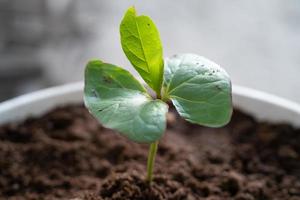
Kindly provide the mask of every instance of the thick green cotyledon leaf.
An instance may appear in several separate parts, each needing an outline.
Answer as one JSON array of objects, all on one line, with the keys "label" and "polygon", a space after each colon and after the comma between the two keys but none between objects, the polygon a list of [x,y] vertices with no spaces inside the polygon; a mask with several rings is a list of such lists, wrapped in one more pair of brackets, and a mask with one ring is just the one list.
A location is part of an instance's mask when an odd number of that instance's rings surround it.
[{"label": "thick green cotyledon leaf", "polygon": [[124,52],[131,63],[139,73],[145,81],[155,92],[160,93],[161,86],[163,78],[163,64],[162,47],[158,31],[155,25],[151,19],[147,16],[137,16],[134,7],[130,7],[126,13],[120,25],[121,44]]},{"label": "thick green cotyledon leaf", "polygon": [[117,130],[123,135],[132,140],[138,142],[153,142],[159,139],[164,134],[166,123],[166,114],[169,106],[160,100],[153,100],[147,93],[144,87],[127,71],[119,67],[99,61],[90,61],[86,67],[85,76],[84,101],[86,106],[89,110],[105,127]]},{"label": "thick green cotyledon leaf", "polygon": [[174,57],[165,60],[164,92],[164,98],[168,98],[171,99],[174,105],[181,116],[190,122],[211,127],[218,127],[224,125],[229,122],[232,113],[231,82],[229,76],[223,69],[213,62],[200,56],[192,54],[184,54],[180,55],[175,55]]}]

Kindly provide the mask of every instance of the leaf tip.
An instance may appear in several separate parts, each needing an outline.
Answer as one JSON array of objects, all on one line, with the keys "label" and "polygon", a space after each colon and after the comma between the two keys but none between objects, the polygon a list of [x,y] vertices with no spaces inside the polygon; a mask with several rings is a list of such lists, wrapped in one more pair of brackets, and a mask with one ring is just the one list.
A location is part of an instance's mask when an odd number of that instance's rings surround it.
[{"label": "leaf tip", "polygon": [[132,14],[136,15],[136,11],[135,6],[130,6],[127,11],[126,14],[132,13]]},{"label": "leaf tip", "polygon": [[105,63],[101,60],[97,59],[93,59],[89,61],[88,62],[87,66],[97,65]]},{"label": "leaf tip", "polygon": [[89,71],[94,68],[97,68],[103,64],[104,62],[98,59],[91,59],[93,60],[89,60],[85,68],[85,76],[88,76],[88,71]]}]

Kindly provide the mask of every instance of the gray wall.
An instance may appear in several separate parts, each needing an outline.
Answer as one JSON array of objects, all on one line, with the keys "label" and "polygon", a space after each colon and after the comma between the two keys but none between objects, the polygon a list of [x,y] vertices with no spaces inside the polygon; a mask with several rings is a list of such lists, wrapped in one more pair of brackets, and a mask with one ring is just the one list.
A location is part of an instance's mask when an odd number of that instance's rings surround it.
[{"label": "gray wall", "polygon": [[[144,13],[151,16],[159,28],[163,43],[165,56],[170,56],[176,53],[185,53],[190,52],[202,55],[216,62],[224,67],[232,77],[233,83],[247,86],[265,91],[300,102],[300,0],[288,0],[284,1],[276,0],[257,0],[245,1],[229,0],[225,1],[217,0],[189,0],[185,1],[173,0],[130,1],[126,0],[118,1],[106,1],[92,0],[88,1],[62,0],[49,0],[39,7],[44,7],[42,14],[45,20],[41,26],[45,26],[40,33],[43,37],[34,48],[35,50],[32,56],[42,70],[43,80],[38,85],[44,87],[83,79],[84,64],[91,58],[99,58],[126,67],[129,71],[133,69],[122,52],[119,40],[119,24],[124,12],[130,5],[134,5],[139,13]],[[38,32],[34,28],[28,27],[27,32]],[[30,0],[34,5],[39,1]],[[0,66],[3,70],[5,66],[0,62]],[[2,56],[6,50],[2,48]],[[1,30],[0,32],[0,44],[1,42]]]}]

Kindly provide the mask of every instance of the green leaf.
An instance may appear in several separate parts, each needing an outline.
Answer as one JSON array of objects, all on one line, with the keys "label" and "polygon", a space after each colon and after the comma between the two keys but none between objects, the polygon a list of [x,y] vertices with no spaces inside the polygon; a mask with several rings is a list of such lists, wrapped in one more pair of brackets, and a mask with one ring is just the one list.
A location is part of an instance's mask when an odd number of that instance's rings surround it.
[{"label": "green leaf", "polygon": [[156,141],[162,137],[166,127],[166,115],[168,108],[167,104],[159,100],[153,100],[147,93],[144,87],[127,71],[119,67],[100,61],[92,61],[88,63],[85,72],[85,77],[84,100],[86,106],[93,115],[99,120],[101,124],[108,128],[115,129],[131,140],[138,142],[146,142],[148,143]]},{"label": "green leaf", "polygon": [[179,114],[188,121],[194,123],[211,127],[218,127],[224,125],[229,122],[232,113],[231,82],[229,76],[223,69],[213,62],[200,56],[189,54],[184,54],[180,55],[175,55],[174,57],[165,60],[165,73],[164,88],[165,92],[164,97],[166,99],[171,99]]},{"label": "green leaf", "polygon": [[158,31],[155,25],[151,19],[147,16],[137,16],[134,7],[130,7],[127,11],[120,25],[121,44],[124,52],[131,63],[135,68],[148,85],[156,92],[160,94],[161,87],[163,78],[163,64],[162,47]]}]

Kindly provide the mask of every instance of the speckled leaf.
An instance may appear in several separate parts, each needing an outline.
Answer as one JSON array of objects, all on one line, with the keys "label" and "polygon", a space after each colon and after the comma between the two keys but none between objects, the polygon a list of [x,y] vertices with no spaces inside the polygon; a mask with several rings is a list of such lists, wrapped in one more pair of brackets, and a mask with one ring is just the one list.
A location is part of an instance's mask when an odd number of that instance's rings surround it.
[{"label": "speckled leaf", "polygon": [[231,82],[227,73],[219,66],[215,63],[203,57],[192,54],[181,54],[165,60],[164,88],[165,92],[164,97],[172,100],[172,101],[180,115],[188,121],[194,123],[211,127],[218,127],[224,125],[229,122],[232,112],[231,87]]},{"label": "speckled leaf", "polygon": [[148,85],[155,91],[159,94],[161,88],[163,76],[163,64],[162,47],[158,31],[155,25],[151,19],[147,16],[142,15],[137,17],[134,7],[130,7],[126,13],[120,25],[121,44],[124,52],[131,63],[139,73]]},{"label": "speckled leaf", "polygon": [[90,61],[86,67],[85,76],[84,101],[86,106],[92,114],[99,120],[101,124],[108,128],[115,129],[132,141],[149,143],[158,140],[164,134],[166,123],[166,115],[168,108],[167,104],[166,104],[160,100],[153,100],[147,93],[143,86],[127,71],[119,67],[99,61]]}]

